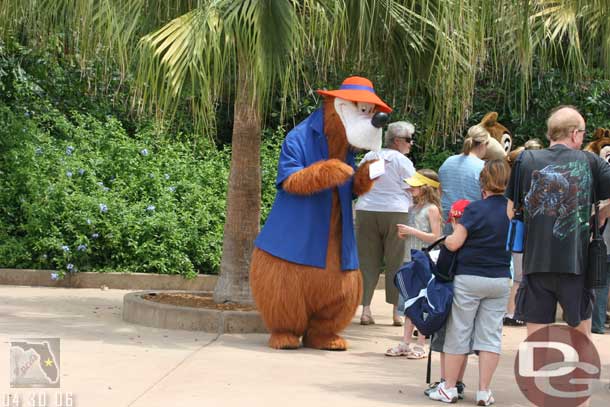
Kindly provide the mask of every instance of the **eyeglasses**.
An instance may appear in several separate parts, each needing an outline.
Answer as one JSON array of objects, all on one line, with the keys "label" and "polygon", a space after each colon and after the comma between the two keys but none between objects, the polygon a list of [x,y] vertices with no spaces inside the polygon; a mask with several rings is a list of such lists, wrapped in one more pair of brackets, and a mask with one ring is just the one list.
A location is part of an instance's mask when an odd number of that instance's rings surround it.
[{"label": "eyeglasses", "polygon": [[583,137],[586,132],[586,129],[577,129],[579,128],[573,130],[576,132],[581,132],[583,133]]},{"label": "eyeglasses", "polygon": [[412,138],[408,137],[404,137],[401,139],[405,140],[406,143],[412,143],[414,140]]}]

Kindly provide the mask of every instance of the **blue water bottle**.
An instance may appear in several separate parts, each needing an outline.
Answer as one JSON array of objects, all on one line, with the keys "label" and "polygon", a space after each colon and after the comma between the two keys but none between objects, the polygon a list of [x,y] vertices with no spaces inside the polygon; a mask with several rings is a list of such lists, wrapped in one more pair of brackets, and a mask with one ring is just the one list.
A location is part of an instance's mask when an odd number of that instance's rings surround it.
[{"label": "blue water bottle", "polygon": [[516,218],[513,222],[514,226],[512,227],[515,229],[513,242],[512,245],[512,252],[519,253],[523,253],[524,243],[524,238],[525,230],[523,221]]},{"label": "blue water bottle", "polygon": [[523,251],[525,229],[524,227],[524,223],[521,216],[515,216],[510,222],[508,234],[506,244],[506,251],[511,251],[517,253],[522,253]]}]

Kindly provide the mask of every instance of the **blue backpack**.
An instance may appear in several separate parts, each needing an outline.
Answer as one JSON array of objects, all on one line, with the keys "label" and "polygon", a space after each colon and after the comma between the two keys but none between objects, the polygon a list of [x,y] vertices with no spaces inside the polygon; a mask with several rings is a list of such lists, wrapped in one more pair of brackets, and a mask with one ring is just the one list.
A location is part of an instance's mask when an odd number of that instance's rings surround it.
[{"label": "blue backpack", "polygon": [[406,299],[405,308],[405,314],[414,324],[422,335],[430,336],[443,327],[451,310],[453,298],[453,283],[437,277],[439,273],[437,266],[430,257],[428,252],[445,238],[441,238],[428,247],[421,250],[411,250],[411,261],[403,264],[396,274],[394,282],[402,296]]}]

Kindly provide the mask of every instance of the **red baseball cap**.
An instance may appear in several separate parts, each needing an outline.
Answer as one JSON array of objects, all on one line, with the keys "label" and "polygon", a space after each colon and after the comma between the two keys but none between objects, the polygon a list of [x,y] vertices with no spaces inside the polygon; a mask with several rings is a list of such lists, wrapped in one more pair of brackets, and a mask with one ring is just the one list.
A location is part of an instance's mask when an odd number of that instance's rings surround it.
[{"label": "red baseball cap", "polygon": [[377,105],[380,111],[389,113],[393,110],[376,95],[372,82],[364,77],[354,76],[345,79],[338,90],[317,90],[317,94],[337,97],[354,102],[364,102]]},{"label": "red baseball cap", "polygon": [[449,223],[454,219],[458,220],[457,219],[461,218],[465,209],[470,203],[470,201],[465,199],[460,199],[462,200],[455,201],[452,205],[449,212],[448,216],[447,223]]}]

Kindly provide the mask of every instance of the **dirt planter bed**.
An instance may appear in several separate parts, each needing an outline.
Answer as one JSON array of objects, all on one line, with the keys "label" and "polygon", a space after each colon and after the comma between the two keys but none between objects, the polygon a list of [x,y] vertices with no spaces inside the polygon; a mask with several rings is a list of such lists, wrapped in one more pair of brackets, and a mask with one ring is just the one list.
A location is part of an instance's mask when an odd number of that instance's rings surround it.
[{"label": "dirt planter bed", "polygon": [[150,291],[131,292],[123,297],[123,320],[132,323],[152,327],[167,329],[177,329],[218,333],[267,333],[266,329],[259,314],[253,307],[224,304],[214,304],[211,298],[212,292],[192,291]]}]

